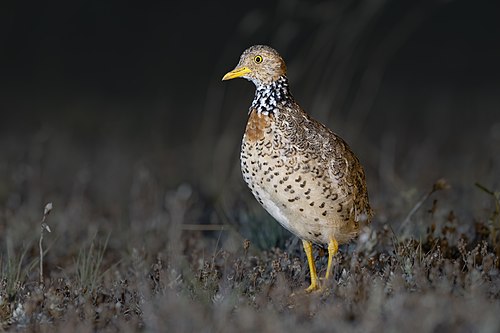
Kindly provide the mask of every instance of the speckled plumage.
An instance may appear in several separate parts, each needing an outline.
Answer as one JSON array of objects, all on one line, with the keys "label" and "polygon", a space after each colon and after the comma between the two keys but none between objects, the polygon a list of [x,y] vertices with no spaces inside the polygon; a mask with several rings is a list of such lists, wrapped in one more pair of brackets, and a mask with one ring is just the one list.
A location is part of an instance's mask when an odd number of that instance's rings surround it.
[{"label": "speckled plumage", "polygon": [[[337,242],[341,244],[349,241],[359,233],[359,223],[369,223],[371,214],[364,172],[360,163],[345,141],[319,122],[311,118],[296,102],[289,91],[285,63],[275,50],[267,46],[257,45],[246,50],[242,55],[236,69],[226,75],[224,79],[232,78],[230,73],[251,80],[256,86],[256,94],[249,111],[249,116],[241,148],[241,166],[244,179],[258,201],[280,224],[303,240],[306,251],[309,242],[331,245],[336,253]],[[313,280],[309,291],[320,287]],[[262,61],[258,64],[256,56],[261,57]]]}]

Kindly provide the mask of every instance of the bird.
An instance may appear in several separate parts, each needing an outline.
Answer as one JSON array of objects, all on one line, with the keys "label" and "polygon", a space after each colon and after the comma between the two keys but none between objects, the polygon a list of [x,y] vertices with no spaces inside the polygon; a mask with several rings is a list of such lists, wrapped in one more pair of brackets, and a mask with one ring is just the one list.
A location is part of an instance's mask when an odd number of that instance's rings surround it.
[{"label": "bird", "polygon": [[321,290],[323,282],[318,277],[313,255],[313,243],[321,246],[328,245],[328,261],[324,281],[328,281],[332,275],[332,260],[338,251],[339,244],[347,243],[359,234],[360,226],[369,224],[373,214],[369,202],[365,173],[360,161],[343,139],[303,110],[296,101],[290,91],[285,61],[274,48],[264,45],[253,45],[243,52],[236,67],[223,76],[222,81],[238,78],[243,78],[255,83],[255,95],[248,112],[248,118],[241,146],[240,160],[243,177],[255,198],[271,216],[285,228],[301,239],[308,263],[310,274],[310,284],[306,292]]}]

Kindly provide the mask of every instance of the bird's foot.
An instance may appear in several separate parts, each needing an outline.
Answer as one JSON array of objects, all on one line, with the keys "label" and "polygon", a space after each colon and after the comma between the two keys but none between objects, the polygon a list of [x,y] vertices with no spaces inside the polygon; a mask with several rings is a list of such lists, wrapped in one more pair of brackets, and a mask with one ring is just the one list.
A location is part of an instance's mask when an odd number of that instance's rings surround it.
[{"label": "bird's foot", "polygon": [[318,282],[317,281],[313,281],[309,287],[304,290],[308,293],[310,293],[316,291],[321,290],[321,288]]}]

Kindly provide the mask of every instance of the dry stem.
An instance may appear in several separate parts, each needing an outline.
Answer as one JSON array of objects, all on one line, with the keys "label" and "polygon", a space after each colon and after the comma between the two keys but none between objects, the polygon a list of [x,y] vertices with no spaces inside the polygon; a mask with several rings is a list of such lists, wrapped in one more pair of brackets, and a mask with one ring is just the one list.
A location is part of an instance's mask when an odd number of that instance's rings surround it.
[{"label": "dry stem", "polygon": [[42,242],[43,243],[44,230],[51,232],[50,228],[46,222],[46,220],[52,209],[52,203],[50,202],[48,203],[47,203],[44,209],[44,213],[41,222],[41,232],[39,242],[40,259],[39,262],[39,281],[42,286],[44,282],[43,277],[43,259],[44,255],[43,248]]}]

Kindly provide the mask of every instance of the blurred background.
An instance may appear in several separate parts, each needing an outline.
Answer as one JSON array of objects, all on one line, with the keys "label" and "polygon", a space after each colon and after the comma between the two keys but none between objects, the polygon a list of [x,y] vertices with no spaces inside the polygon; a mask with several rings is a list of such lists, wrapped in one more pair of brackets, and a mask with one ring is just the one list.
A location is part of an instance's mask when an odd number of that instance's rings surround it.
[{"label": "blurred background", "polygon": [[[27,230],[37,224],[45,202],[53,201],[58,234],[75,236],[90,226],[112,230],[155,230],[174,221],[196,225],[221,224],[237,225],[238,232],[250,234],[271,218],[258,206],[244,185],[239,170],[239,147],[255,87],[244,80],[221,82],[221,77],[235,66],[242,51],[253,44],[268,44],[277,49],[287,62],[292,92],[303,108],[347,140],[365,166],[371,199],[377,215],[374,223],[399,224],[423,194],[429,191],[436,180],[444,177],[452,188],[439,196],[443,216],[454,210],[466,229],[474,219],[486,218],[493,201],[473,184],[477,182],[492,190],[500,190],[500,55],[498,7],[494,1],[394,1],[372,0],[304,1],[300,0],[260,1],[139,2],[133,1],[91,1],[11,2],[2,4],[0,27],[0,201],[2,209],[0,232],[21,221]],[[280,236],[272,237],[269,244],[278,244]]]}]

